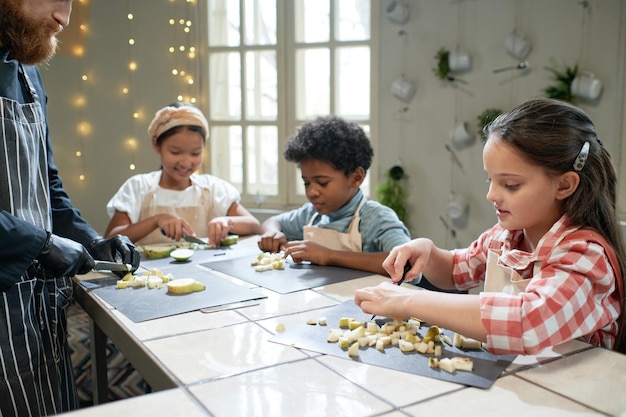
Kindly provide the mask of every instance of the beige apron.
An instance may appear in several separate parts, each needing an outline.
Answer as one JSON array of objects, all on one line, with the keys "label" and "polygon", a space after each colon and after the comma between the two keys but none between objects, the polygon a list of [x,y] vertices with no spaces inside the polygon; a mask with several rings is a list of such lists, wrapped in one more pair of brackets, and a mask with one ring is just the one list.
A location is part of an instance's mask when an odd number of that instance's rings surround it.
[{"label": "beige apron", "polygon": [[355,212],[346,234],[335,230],[313,226],[313,222],[320,213],[315,213],[310,220],[307,226],[303,227],[303,239],[311,241],[332,250],[341,251],[358,252],[362,252],[362,238],[359,231],[360,215],[360,210],[367,198],[363,198]]},{"label": "beige apron", "polygon": [[[507,294],[515,295],[525,291],[527,286],[532,278],[524,279],[513,269],[509,267],[498,265],[498,258],[501,251],[489,249],[485,275],[484,292],[501,292]],[[537,261],[534,265],[534,271],[533,276],[537,274],[541,267],[541,262]]]},{"label": "beige apron", "polygon": [[[213,218],[213,202],[211,196],[211,190],[204,187],[200,187],[201,193],[198,205],[192,206],[188,206],[174,207],[166,201],[157,201],[157,183],[154,188],[147,193],[142,203],[139,220],[153,216],[157,214],[166,213],[185,219],[191,226],[198,237],[208,237],[208,221]],[[157,229],[136,242],[139,245],[143,245],[161,243],[174,243],[175,241],[163,235],[159,229]]]}]

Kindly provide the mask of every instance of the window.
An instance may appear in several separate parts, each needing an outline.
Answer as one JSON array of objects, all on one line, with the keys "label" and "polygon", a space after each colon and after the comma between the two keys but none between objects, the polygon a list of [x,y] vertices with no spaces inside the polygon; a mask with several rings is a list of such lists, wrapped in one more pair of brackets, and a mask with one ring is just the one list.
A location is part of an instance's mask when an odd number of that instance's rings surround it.
[{"label": "window", "polygon": [[[285,142],[304,121],[323,115],[334,114],[359,123],[369,132],[371,124],[370,98],[371,94],[371,0],[207,0],[208,110],[207,114],[211,129],[210,150],[211,172],[235,185],[241,193],[245,207],[287,208],[301,205],[306,200],[300,175],[295,164],[284,161],[282,154]],[[363,190],[368,195],[368,185],[364,183]]]}]

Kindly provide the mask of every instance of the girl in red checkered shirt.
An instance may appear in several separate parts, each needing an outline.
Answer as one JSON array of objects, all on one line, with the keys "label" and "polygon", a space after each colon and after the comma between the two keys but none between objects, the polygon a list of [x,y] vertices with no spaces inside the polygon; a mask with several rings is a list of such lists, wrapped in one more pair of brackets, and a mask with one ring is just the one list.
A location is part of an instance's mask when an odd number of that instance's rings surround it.
[{"label": "girl in red checkered shirt", "polygon": [[483,285],[485,290],[477,294],[458,294],[429,291],[385,283],[355,292],[355,302],[364,312],[395,318],[413,316],[486,343],[488,350],[497,354],[535,354],[546,348],[576,338],[584,338],[589,343],[626,353],[624,310],[624,277],[626,254],[616,211],[616,174],[609,154],[598,138],[593,123],[583,111],[569,104],[549,99],[531,100],[496,118],[485,130],[488,137],[483,150],[483,163],[490,182],[487,198],[493,204],[498,220],[497,224],[485,232],[467,248],[450,251],[436,247],[430,239],[418,238],[393,249],[383,263],[393,282],[399,281],[407,261],[412,265],[406,276],[408,280],[422,274],[439,288],[466,290]]}]

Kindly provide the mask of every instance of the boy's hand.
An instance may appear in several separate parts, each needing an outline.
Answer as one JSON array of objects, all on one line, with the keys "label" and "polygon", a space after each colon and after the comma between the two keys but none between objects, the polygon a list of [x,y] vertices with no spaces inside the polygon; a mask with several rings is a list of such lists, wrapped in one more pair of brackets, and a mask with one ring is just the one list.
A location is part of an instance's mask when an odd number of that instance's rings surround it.
[{"label": "boy's hand", "polygon": [[258,242],[258,246],[260,250],[264,252],[277,253],[283,250],[287,244],[287,240],[283,232],[277,231],[271,231],[263,234]]},{"label": "boy's hand", "polygon": [[293,260],[293,261],[298,263],[304,261],[308,261],[314,264],[321,265],[328,265],[329,259],[329,254],[331,250],[312,241],[306,240],[301,241],[292,241],[287,244],[284,249],[285,257],[290,256]]}]

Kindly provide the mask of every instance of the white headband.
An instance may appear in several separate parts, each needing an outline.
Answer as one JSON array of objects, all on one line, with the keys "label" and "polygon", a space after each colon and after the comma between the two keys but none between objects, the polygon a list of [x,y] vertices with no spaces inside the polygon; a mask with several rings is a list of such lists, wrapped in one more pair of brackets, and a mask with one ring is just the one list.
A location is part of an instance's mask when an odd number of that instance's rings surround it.
[{"label": "white headband", "polygon": [[204,138],[206,140],[209,135],[208,123],[205,117],[199,109],[191,106],[183,106],[179,107],[167,106],[156,112],[155,116],[148,128],[148,132],[153,142],[163,133],[172,128],[180,126],[196,126],[204,128],[206,134]]}]

